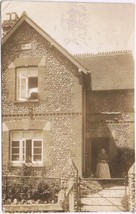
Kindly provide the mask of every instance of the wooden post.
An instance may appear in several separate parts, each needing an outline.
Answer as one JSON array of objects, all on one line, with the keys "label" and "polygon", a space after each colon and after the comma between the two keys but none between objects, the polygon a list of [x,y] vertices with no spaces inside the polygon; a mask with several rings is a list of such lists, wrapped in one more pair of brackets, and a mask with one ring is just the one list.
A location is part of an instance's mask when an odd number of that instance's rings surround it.
[{"label": "wooden post", "polygon": [[129,170],[128,175],[128,179],[129,193],[129,210],[130,212],[134,212],[135,208],[135,164],[133,164]]},{"label": "wooden post", "polygon": [[69,195],[69,212],[74,212],[74,196],[73,187]]}]

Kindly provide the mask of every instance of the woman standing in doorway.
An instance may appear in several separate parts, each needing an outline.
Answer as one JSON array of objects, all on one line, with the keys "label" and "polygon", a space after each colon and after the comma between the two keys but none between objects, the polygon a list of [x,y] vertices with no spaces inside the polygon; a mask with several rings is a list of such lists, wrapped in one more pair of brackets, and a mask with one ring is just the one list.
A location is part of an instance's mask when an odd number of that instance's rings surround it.
[{"label": "woman standing in doorway", "polygon": [[111,178],[110,171],[108,163],[109,159],[108,155],[106,153],[105,149],[101,149],[101,150],[97,157],[97,161],[96,172],[96,176],[99,178]]}]

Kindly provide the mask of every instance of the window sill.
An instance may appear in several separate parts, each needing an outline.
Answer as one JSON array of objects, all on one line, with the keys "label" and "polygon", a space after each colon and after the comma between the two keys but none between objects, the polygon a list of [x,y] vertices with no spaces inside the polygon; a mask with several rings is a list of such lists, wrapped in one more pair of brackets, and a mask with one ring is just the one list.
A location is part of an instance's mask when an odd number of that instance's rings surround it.
[{"label": "window sill", "polygon": [[41,168],[45,166],[42,164],[37,165],[39,164],[32,164],[30,165],[25,163],[23,164],[12,164],[12,167],[22,167],[24,165],[28,167],[34,167],[32,168],[37,167],[41,167]]},{"label": "window sill", "polygon": [[40,101],[38,100],[27,100],[25,101],[14,101],[15,104],[22,103],[38,103]]}]

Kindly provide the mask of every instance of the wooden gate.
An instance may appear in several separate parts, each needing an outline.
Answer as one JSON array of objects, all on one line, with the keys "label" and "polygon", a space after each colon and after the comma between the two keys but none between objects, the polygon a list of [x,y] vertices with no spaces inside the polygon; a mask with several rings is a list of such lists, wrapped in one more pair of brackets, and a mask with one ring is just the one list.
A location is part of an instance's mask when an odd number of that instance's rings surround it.
[{"label": "wooden gate", "polygon": [[100,212],[109,211],[113,212],[116,211],[128,211],[127,188],[127,183],[125,178],[102,179],[91,178],[85,178],[81,179],[80,178],[79,186],[80,192],[79,190],[80,196],[80,211],[83,212],[89,212],[102,211]]}]

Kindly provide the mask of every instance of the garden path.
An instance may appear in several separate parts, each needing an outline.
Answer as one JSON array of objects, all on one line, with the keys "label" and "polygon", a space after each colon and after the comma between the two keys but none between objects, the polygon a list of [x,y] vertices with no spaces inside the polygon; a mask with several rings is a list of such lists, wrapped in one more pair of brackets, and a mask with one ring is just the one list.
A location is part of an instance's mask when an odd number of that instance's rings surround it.
[{"label": "garden path", "polygon": [[91,212],[97,211],[95,212],[99,211],[103,212],[105,211],[120,212],[125,211],[124,207],[123,207],[121,202],[125,195],[125,186],[113,186],[105,188],[95,193],[89,193],[89,191],[84,191],[81,195],[81,205],[82,203],[81,210],[83,212],[88,212],[93,211]]}]

